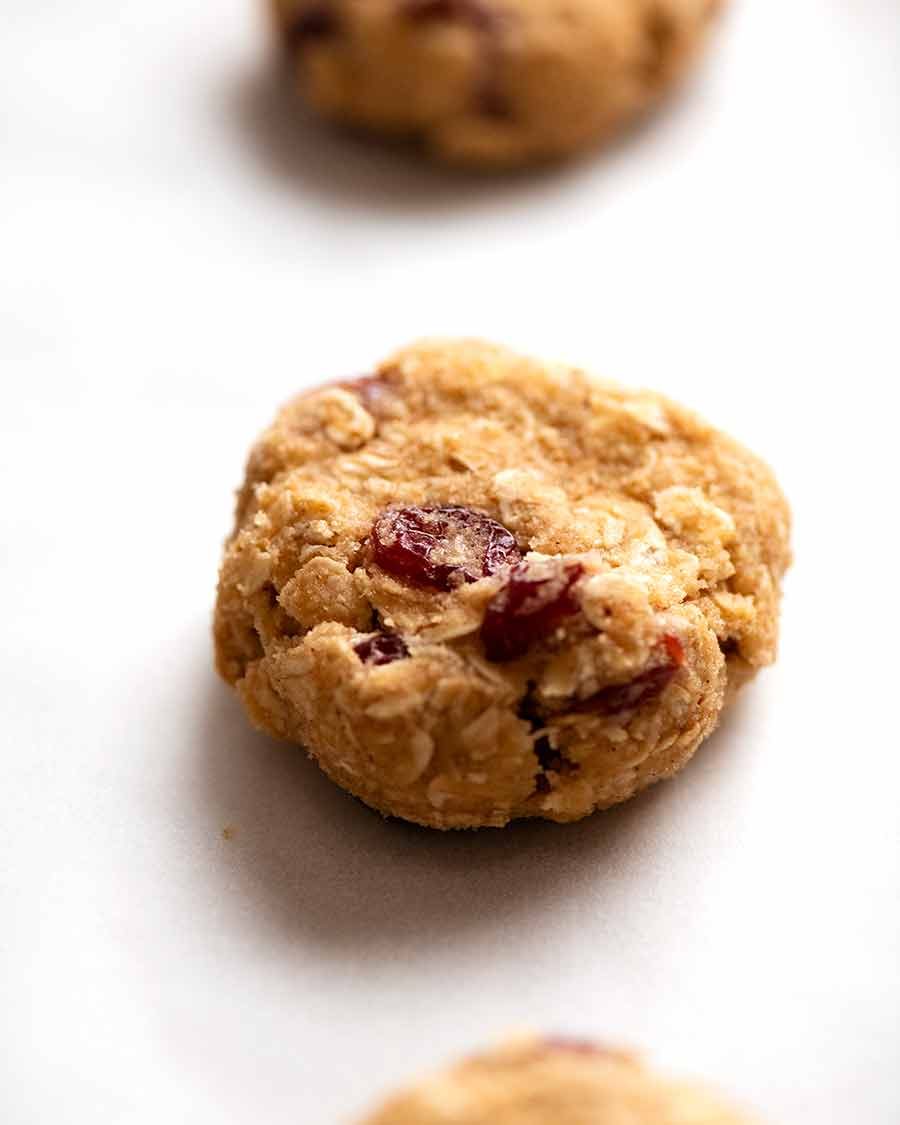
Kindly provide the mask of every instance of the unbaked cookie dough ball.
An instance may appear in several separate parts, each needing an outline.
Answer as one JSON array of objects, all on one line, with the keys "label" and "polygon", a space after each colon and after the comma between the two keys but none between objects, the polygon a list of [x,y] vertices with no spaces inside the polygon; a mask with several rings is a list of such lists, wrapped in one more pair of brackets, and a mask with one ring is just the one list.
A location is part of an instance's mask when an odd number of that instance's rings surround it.
[{"label": "unbaked cookie dough ball", "polygon": [[618,802],[681,768],[712,729],[733,689],[775,658],[781,578],[789,562],[789,510],[770,469],[742,446],[662,395],[595,381],[578,369],[533,361],[482,342],[433,340],[403,350],[365,378],[322,386],[289,402],[251,452],[220,574],[214,626],[218,669],[237,690],[254,724],[278,737],[303,745],[336,782],[380,811],[437,828],[500,826],[519,816],[571,821]]},{"label": "unbaked cookie dough ball", "polygon": [[656,102],[681,77],[703,43],[721,0],[272,0],[278,30],[290,54],[301,89],[312,104],[326,116],[395,136],[419,138],[435,154],[450,161],[485,166],[509,166],[564,156],[598,142]]},{"label": "unbaked cookie dough ball", "polygon": [[661,1079],[631,1055],[582,1042],[559,1039],[532,1039],[516,1042],[465,1061],[390,1098],[359,1125],[750,1125],[750,1120],[698,1085]]}]

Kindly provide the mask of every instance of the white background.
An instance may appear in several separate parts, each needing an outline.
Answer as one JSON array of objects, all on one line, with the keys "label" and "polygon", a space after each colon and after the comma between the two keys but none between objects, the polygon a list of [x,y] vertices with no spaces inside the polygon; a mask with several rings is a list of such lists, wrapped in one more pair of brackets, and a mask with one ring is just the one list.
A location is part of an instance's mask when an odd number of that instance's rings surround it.
[{"label": "white background", "polygon": [[[0,411],[3,775],[0,797],[0,1119],[6,1124],[328,1125],[352,1119],[383,1088],[523,1024],[644,1046],[662,1067],[709,1076],[776,1125],[896,1125],[899,1119],[898,695],[896,383],[900,370],[900,15],[894,0],[736,0],[706,65],[676,104],[608,152],[570,168],[498,180],[454,176],[302,122],[274,83],[263,22],[251,1],[2,0],[0,4]],[[415,335],[476,333],[680,397],[757,448],[776,466],[796,510],[796,565],[788,582],[781,662],[760,678],[682,776],[618,810],[569,827],[529,824],[494,833],[442,836],[380,820],[327,783],[305,759],[250,731],[236,703],[210,672],[209,618],[218,555],[247,446],[280,401],[305,384],[358,372]]]}]

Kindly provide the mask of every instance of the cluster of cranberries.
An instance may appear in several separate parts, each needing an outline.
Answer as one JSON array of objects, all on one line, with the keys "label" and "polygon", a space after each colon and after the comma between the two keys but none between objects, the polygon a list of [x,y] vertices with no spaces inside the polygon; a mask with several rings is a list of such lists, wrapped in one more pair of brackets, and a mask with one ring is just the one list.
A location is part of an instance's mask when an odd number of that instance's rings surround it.
[{"label": "cluster of cranberries", "polygon": [[[507,579],[486,607],[480,634],[486,657],[495,663],[518,660],[532,645],[552,633],[566,619],[580,611],[574,590],[584,573],[581,563],[550,560],[525,563],[513,535],[502,525],[482,513],[461,506],[412,507],[387,509],[375,521],[371,537],[372,560],[385,572],[412,585],[446,592],[509,567]],[[655,664],[625,684],[609,685],[576,705],[576,711],[612,715],[635,709],[660,695],[686,660],[681,642],[673,635],[665,635],[657,647]],[[358,641],[354,651],[365,664],[382,665],[410,655],[401,636],[385,630]],[[548,744],[542,769],[561,769],[561,758]]]}]

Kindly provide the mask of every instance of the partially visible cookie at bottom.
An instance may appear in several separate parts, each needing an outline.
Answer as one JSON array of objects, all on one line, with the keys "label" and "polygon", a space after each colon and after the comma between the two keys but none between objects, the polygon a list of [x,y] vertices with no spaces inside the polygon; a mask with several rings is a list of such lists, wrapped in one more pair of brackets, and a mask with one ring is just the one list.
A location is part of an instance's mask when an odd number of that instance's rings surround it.
[{"label": "partially visible cookie at bottom", "polygon": [[523,1038],[464,1061],[395,1095],[363,1120],[358,1125],[751,1125],[751,1119],[699,1084],[669,1080],[654,1073],[632,1054],[574,1040]]},{"label": "partially visible cookie at bottom", "polygon": [[563,157],[603,141],[660,100],[679,82],[703,47],[721,0],[271,0],[276,24],[304,95],[322,115],[385,135],[419,139],[427,151],[449,162],[483,167],[508,167]]},{"label": "partially visible cookie at bottom", "polygon": [[251,452],[220,574],[215,620],[216,663],[258,727],[307,749],[331,779],[383,813],[437,828],[500,826],[519,816],[571,821],[619,802],[681,769],[714,727],[735,690],[776,657],[781,580],[790,558],[788,507],[771,472],[759,458],[691,412],[654,392],[628,390],[563,364],[541,363],[484,342],[438,340],[407,347],[367,375],[308,390],[285,407]]}]

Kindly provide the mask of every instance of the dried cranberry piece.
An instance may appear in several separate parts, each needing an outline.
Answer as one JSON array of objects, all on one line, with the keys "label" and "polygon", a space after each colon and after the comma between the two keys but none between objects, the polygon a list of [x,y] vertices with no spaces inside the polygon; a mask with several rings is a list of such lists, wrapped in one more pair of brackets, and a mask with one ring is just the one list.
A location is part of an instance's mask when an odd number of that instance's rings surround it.
[{"label": "dried cranberry piece", "polygon": [[388,393],[387,386],[383,378],[378,375],[369,375],[342,381],[336,384],[341,388],[357,395],[365,409],[371,414],[377,414]]},{"label": "dried cranberry piece", "polygon": [[497,15],[491,8],[477,0],[404,0],[402,12],[410,21],[423,23],[434,22],[456,22],[468,24],[479,30],[490,30],[497,21]]},{"label": "dried cranberry piece", "polygon": [[682,667],[685,663],[686,659],[683,646],[680,640],[675,636],[671,634],[665,634],[662,639],[662,644],[666,651],[669,660],[676,669]]},{"label": "dried cranberry piece", "polygon": [[299,398],[304,399],[330,389],[340,389],[356,395],[370,414],[377,414],[389,392],[387,383],[379,374],[349,378],[335,379],[310,388],[300,393]]},{"label": "dried cranberry piece", "polygon": [[531,645],[552,633],[564,619],[578,612],[580,608],[572,590],[585,571],[579,562],[562,563],[556,560],[543,562],[521,563],[513,568],[506,583],[488,603],[480,633],[487,658],[495,663],[514,660],[523,655]]},{"label": "dried cranberry piece", "polygon": [[536,739],[533,748],[541,770],[535,776],[535,793],[544,794],[551,792],[553,787],[551,780],[547,775],[549,771],[563,775],[577,773],[580,768],[579,764],[566,757],[563,752],[553,747],[549,737],[543,734]]},{"label": "dried cranberry piece", "polygon": [[539,765],[543,771],[556,768],[558,763],[562,761],[562,757],[553,747],[548,737],[545,735],[536,739],[533,748],[538,760]]},{"label": "dried cranberry piece", "polygon": [[313,41],[318,41],[332,37],[338,30],[338,19],[332,8],[326,3],[317,3],[297,12],[286,25],[284,34],[289,45],[296,48],[302,47]]},{"label": "dried cranberry piece", "polygon": [[492,76],[489,80],[483,82],[477,93],[476,100],[477,111],[481,116],[498,121],[511,121],[514,116],[513,110],[508,98],[497,86]]},{"label": "dried cranberry piece", "polygon": [[561,751],[553,747],[548,736],[542,735],[534,742],[534,750],[542,771],[553,771],[559,773],[573,773],[578,771],[579,764],[566,757]]},{"label": "dried cranberry piece", "polygon": [[412,507],[385,510],[376,520],[371,535],[373,561],[388,573],[417,585],[447,590],[466,582],[472,582],[496,572],[504,566],[519,561],[521,553],[512,534],[503,526],[482,513],[463,507]]},{"label": "dried cranberry piece", "polygon": [[608,686],[578,704],[575,710],[584,711],[610,716],[635,709],[661,695],[685,660],[683,646],[676,636],[666,634],[657,647],[662,658],[662,662],[648,669],[627,683]]},{"label": "dried cranberry piece", "polygon": [[646,75],[651,80],[661,77],[668,61],[674,53],[672,49],[678,36],[678,27],[666,12],[657,7],[649,12],[645,21],[646,57],[643,68]]},{"label": "dried cranberry piece", "polygon": [[545,1048],[556,1051],[561,1051],[585,1055],[606,1055],[610,1053],[595,1043],[587,1040],[571,1038],[564,1036],[552,1036],[543,1038],[542,1044]]},{"label": "dried cranberry piece", "polygon": [[400,635],[392,632],[384,631],[367,637],[357,642],[353,646],[355,652],[361,661],[366,665],[377,666],[388,664],[409,656],[408,647]]},{"label": "dried cranberry piece", "polygon": [[519,703],[517,710],[517,717],[528,723],[532,733],[541,730],[545,727],[545,719],[538,707],[535,692],[537,684],[533,681],[528,681],[525,693]]},{"label": "dried cranberry piece", "polygon": [[545,773],[541,772],[535,775],[535,793],[542,795],[548,794],[553,790],[549,779]]}]

